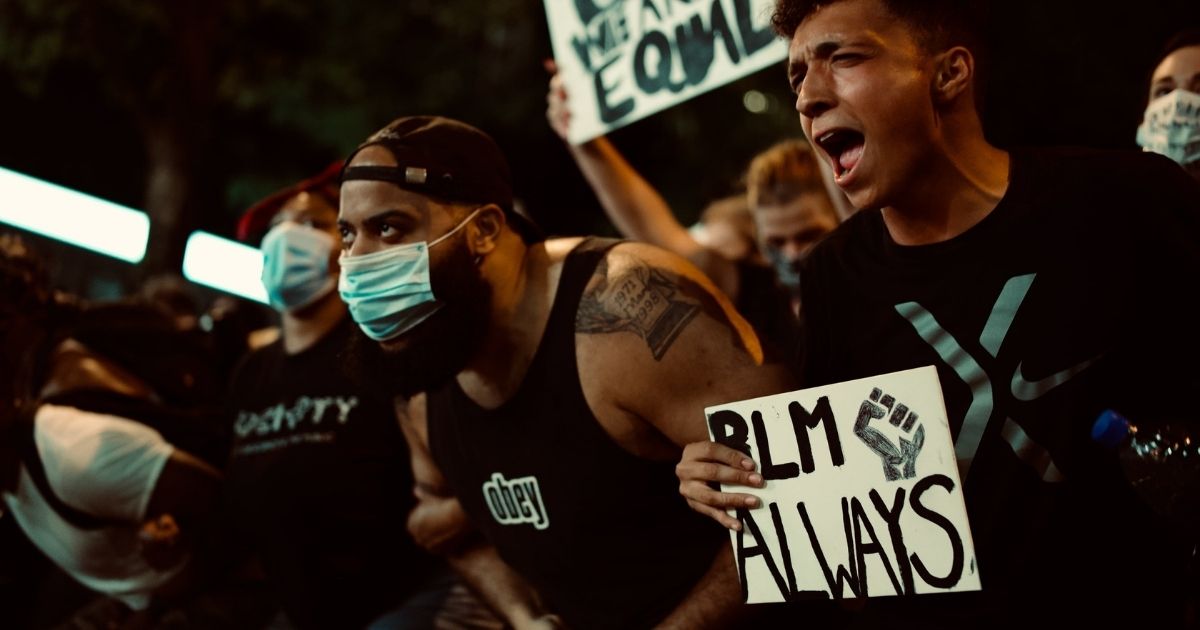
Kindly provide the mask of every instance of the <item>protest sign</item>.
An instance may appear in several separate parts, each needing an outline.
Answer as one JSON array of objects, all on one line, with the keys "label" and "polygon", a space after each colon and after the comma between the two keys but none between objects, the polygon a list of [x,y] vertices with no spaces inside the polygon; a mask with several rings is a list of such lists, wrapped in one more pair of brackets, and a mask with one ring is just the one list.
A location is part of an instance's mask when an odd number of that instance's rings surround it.
[{"label": "protest sign", "polygon": [[[689,99],[786,58],[787,42],[775,36],[768,22],[773,3],[768,0],[544,0],[556,62],[567,90],[571,115],[568,140],[576,145]],[[785,79],[781,68],[780,81]]]},{"label": "protest sign", "polygon": [[763,490],[724,485],[726,492],[749,492],[761,499],[761,507],[735,511],[743,530],[730,533],[745,600],[751,603],[792,601],[814,597],[849,598],[980,590],[980,581],[958,473],[956,459],[936,369],[932,366],[707,408],[706,413],[711,438],[751,456],[767,484]]}]

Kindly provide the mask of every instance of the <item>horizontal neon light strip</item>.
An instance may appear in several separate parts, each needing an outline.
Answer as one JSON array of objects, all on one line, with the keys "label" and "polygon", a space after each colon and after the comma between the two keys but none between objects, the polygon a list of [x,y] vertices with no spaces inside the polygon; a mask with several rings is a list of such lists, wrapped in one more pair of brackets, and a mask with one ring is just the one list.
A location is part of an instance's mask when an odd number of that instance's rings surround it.
[{"label": "horizontal neon light strip", "polygon": [[145,213],[75,191],[0,167],[0,221],[29,231],[132,263],[138,263],[144,258],[149,236],[149,218]]},{"label": "horizontal neon light strip", "polygon": [[263,264],[261,250],[202,231],[196,231],[189,236],[186,246],[182,268],[185,279],[265,304],[269,301],[261,279]]}]

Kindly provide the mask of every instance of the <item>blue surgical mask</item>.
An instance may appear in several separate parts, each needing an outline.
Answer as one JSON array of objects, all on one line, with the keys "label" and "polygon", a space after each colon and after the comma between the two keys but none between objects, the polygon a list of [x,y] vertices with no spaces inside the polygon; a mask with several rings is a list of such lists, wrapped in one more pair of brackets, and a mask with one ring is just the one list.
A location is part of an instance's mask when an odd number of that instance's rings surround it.
[{"label": "blue surgical mask", "polygon": [[419,324],[439,310],[443,304],[435,299],[430,278],[429,249],[454,234],[478,214],[480,210],[476,210],[453,229],[430,243],[420,242],[392,247],[373,253],[356,256],[344,256],[340,259],[341,273],[338,289],[354,320],[368,337],[377,341],[388,340],[403,334]]},{"label": "blue surgical mask", "polygon": [[776,249],[772,248],[767,248],[767,257],[772,267],[781,286],[782,286],[794,295],[799,295],[800,285],[800,261],[793,261],[786,257],[783,253]]},{"label": "blue surgical mask", "polygon": [[1144,151],[1162,154],[1184,166],[1200,161],[1200,95],[1183,89],[1177,89],[1152,101],[1146,109],[1143,120],[1137,131],[1137,143]]},{"label": "blue surgical mask", "polygon": [[263,263],[262,280],[270,303],[276,310],[293,312],[311,304],[328,294],[336,285],[336,280],[330,273],[329,263],[336,245],[332,236],[320,230],[286,220],[268,231],[262,242]]}]

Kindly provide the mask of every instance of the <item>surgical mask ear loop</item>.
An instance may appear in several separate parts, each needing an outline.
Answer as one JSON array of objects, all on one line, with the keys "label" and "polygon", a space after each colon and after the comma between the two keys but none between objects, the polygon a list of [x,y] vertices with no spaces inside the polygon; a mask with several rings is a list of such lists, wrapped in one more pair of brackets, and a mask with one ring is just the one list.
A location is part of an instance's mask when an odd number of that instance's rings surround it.
[{"label": "surgical mask ear loop", "polygon": [[[448,232],[432,242],[431,241],[426,249],[430,249],[435,245],[446,239],[461,229],[471,221],[476,216],[481,212],[483,208],[478,208],[474,211],[457,226]],[[481,263],[483,258],[480,254],[475,256],[474,263],[477,268]]]},{"label": "surgical mask ear loop", "polygon": [[472,220],[476,216],[481,212],[482,208],[478,208],[454,228],[435,240],[429,243],[427,249],[431,249],[435,245],[443,241],[460,230]]}]

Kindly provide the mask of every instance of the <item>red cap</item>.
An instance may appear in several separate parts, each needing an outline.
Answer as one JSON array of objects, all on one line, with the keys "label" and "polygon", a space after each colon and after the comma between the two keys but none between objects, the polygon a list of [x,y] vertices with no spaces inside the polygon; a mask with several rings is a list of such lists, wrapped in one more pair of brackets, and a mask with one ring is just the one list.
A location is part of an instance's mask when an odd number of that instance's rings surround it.
[{"label": "red cap", "polygon": [[259,201],[245,211],[239,220],[236,234],[239,241],[250,242],[261,237],[265,232],[271,220],[288,200],[304,191],[322,195],[336,207],[339,199],[340,184],[339,177],[343,162],[337,161],[329,165],[318,174],[291,186],[278,191]]}]

